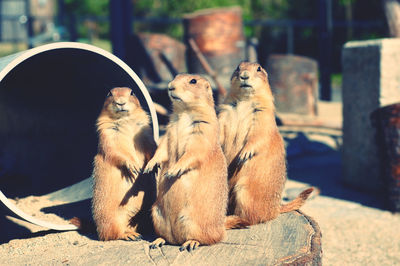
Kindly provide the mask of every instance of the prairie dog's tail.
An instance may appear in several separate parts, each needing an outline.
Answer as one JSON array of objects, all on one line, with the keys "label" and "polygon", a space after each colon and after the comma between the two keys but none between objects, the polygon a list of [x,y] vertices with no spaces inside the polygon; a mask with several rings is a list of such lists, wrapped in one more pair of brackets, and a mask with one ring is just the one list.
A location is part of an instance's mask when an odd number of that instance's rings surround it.
[{"label": "prairie dog's tail", "polygon": [[300,193],[298,197],[295,198],[295,199],[288,203],[283,205],[281,205],[280,213],[284,213],[292,211],[297,210],[303,205],[310,195],[314,190],[314,188],[312,187],[310,188],[309,188]]},{"label": "prairie dog's tail", "polygon": [[70,219],[69,222],[79,228],[77,229],[80,230],[84,232],[96,232],[96,228],[94,223],[95,222],[84,219],[83,219],[76,217],[74,217]]},{"label": "prairie dog's tail", "polygon": [[249,222],[243,219],[238,216],[234,215],[229,215],[231,216],[226,216],[225,221],[225,229],[236,229],[247,228],[250,224]]}]

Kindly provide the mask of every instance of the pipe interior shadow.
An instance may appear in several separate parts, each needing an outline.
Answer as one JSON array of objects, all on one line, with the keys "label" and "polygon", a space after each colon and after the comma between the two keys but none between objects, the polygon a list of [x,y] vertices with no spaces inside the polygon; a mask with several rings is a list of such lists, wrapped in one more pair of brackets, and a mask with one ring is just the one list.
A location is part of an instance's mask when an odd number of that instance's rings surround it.
[{"label": "pipe interior shadow", "polygon": [[128,74],[118,65],[107,58],[95,53],[84,50],[67,48],[47,51],[33,56],[24,61],[9,72],[0,83],[0,186],[6,193],[8,197],[34,195],[42,195],[73,184],[90,176],[92,171],[92,161],[97,149],[97,136],[95,130],[95,121],[101,109],[108,90],[117,86],[127,86],[133,89],[142,104],[143,108],[148,111],[148,106],[140,90]]}]

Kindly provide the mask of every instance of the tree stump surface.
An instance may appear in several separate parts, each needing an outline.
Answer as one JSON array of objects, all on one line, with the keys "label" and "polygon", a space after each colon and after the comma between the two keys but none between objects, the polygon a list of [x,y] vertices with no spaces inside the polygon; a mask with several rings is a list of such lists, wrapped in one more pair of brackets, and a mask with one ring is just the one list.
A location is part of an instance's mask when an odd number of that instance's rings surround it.
[{"label": "tree stump surface", "polygon": [[98,241],[96,234],[85,234],[75,231],[60,232],[50,231],[42,231],[29,236],[25,239],[15,239],[5,244],[0,245],[0,265],[17,265],[26,264],[41,265],[66,263],[73,265],[205,265],[321,265],[322,250],[321,245],[321,233],[319,227],[314,220],[301,212],[297,211],[280,215],[277,219],[266,223],[252,226],[246,229],[229,230],[225,239],[220,243],[210,246],[201,246],[191,252],[185,251],[179,251],[179,246],[167,244],[155,249],[150,249],[149,244],[155,237],[145,237],[145,240],[135,241]]},{"label": "tree stump surface", "polygon": [[180,252],[177,246],[167,245],[149,252],[148,256],[139,259],[140,255],[138,253],[138,264],[154,263],[158,264],[197,265],[265,265],[298,264],[320,265],[322,252],[321,247],[321,232],[316,222],[311,218],[300,212],[290,212],[292,213],[283,214],[273,221],[263,224],[251,226],[247,229],[233,230],[228,231],[226,239],[220,243],[212,246],[203,246],[191,252]]},{"label": "tree stump surface", "polygon": [[[61,264],[67,263],[73,265],[171,265],[287,265],[320,265],[322,253],[321,244],[321,234],[318,224],[310,217],[299,211],[295,211],[279,215],[277,219],[261,224],[251,226],[245,229],[228,230],[226,237],[223,241],[211,246],[201,246],[191,252],[179,250],[179,245],[166,244],[155,249],[149,248],[151,242],[156,239],[156,235],[144,236],[144,240],[136,241],[98,241],[97,235],[93,232],[44,230],[44,227],[32,224],[16,218],[18,214],[9,209],[6,213],[0,212],[0,265],[19,265],[32,263],[36,265]],[[77,184],[43,196],[33,196],[17,199],[8,199],[19,209],[40,221],[64,226],[68,224],[68,220],[76,216],[86,220],[91,218],[91,179],[85,179]],[[7,236],[4,241],[2,245],[2,236]]]}]

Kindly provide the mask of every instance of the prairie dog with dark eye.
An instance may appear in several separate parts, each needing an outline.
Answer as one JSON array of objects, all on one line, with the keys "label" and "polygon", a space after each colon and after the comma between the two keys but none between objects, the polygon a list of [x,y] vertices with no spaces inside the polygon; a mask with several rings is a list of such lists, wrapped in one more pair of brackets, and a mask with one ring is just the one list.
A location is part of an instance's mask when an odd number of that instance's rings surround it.
[{"label": "prairie dog with dark eye", "polygon": [[141,170],[153,155],[156,147],[147,113],[142,109],[138,100],[132,93],[131,89],[124,87],[118,87],[111,90],[106,99],[102,110],[97,120],[98,144],[98,154],[94,157],[92,213],[99,239],[103,240],[128,239],[134,240],[140,237],[139,228],[151,226],[150,209],[155,199],[155,183],[151,176],[141,174]]},{"label": "prairie dog with dark eye", "polygon": [[160,237],[151,244],[152,248],[163,245],[166,241],[172,244],[181,244],[181,250],[187,249],[190,251],[200,245],[210,245],[221,241],[225,236],[225,227],[240,227],[241,220],[237,217],[226,218],[226,213],[228,194],[226,161],[220,145],[218,122],[214,107],[211,87],[208,81],[199,75],[179,74],[168,85],[169,94],[173,107],[173,111],[165,134],[161,140],[155,154],[146,167],[145,172],[159,167],[158,193],[156,201],[152,209],[152,216],[156,234]]},{"label": "prairie dog with dark eye", "polygon": [[231,80],[231,89],[224,102],[219,106],[220,140],[228,165],[229,195],[229,214],[233,214],[245,219],[251,224],[261,223],[274,219],[281,213],[299,209],[314,189],[310,188],[302,192],[296,199],[289,203],[281,206],[281,197],[286,179],[286,159],[284,143],[275,121],[275,111],[273,95],[270,88],[266,71],[257,63],[242,62],[233,73]]}]

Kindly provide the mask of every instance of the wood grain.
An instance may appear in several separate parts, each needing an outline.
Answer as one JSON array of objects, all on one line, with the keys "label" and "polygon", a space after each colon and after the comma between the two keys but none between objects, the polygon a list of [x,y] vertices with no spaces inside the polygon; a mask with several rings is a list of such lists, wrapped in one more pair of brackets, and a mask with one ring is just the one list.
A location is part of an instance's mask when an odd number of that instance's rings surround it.
[{"label": "wood grain", "polygon": [[87,234],[83,235],[78,231],[58,232],[50,231],[46,232],[42,231],[27,239],[15,239],[6,244],[0,245],[0,265],[22,265],[29,261],[36,265],[50,265],[66,263],[73,265],[321,265],[321,233],[318,225],[313,219],[300,212],[291,212],[280,215],[277,219],[270,222],[253,226],[247,229],[233,230],[228,231],[226,239],[220,243],[212,246],[201,246],[190,253],[186,251],[180,252],[179,246],[169,245],[154,249],[149,249],[149,244],[154,238],[150,237],[140,241],[98,241],[95,234]]},{"label": "wood grain", "polygon": [[143,245],[144,256],[139,254],[136,258],[138,263],[142,264],[165,265],[175,264],[178,265],[256,265],[260,264],[271,265],[320,265],[322,252],[321,247],[321,233],[317,224],[309,217],[300,212],[290,212],[292,213],[283,214],[276,219],[268,223],[252,226],[248,229],[234,230],[229,231],[225,240],[218,244],[211,246],[203,246],[192,252],[180,252],[178,246],[166,245],[160,248],[153,250],[148,249],[147,245]]}]

